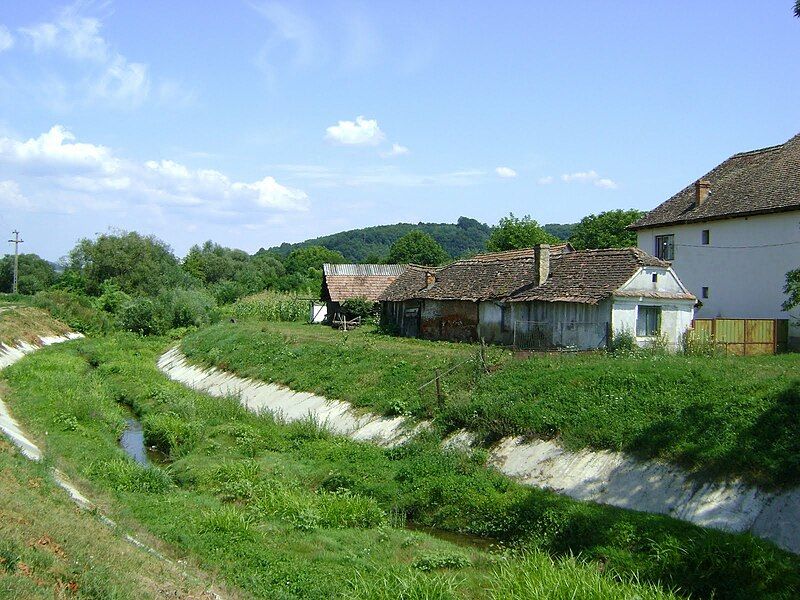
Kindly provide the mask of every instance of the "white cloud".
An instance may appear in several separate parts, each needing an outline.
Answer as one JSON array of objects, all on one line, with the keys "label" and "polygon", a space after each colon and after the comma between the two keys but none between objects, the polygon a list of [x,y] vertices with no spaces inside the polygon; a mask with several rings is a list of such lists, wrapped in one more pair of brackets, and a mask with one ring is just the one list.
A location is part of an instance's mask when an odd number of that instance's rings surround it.
[{"label": "white cloud", "polygon": [[615,189],[619,186],[614,181],[608,178],[601,178],[593,182],[598,187],[609,189]]},{"label": "white cloud", "polygon": [[61,11],[57,19],[53,22],[46,22],[26,27],[22,27],[19,31],[31,41],[35,52],[53,52],[74,60],[89,60],[101,63],[110,60],[110,52],[108,43],[99,33],[102,27],[101,22],[95,18],[85,17],[77,14],[76,7],[70,7]]},{"label": "white cloud", "polygon": [[537,183],[541,185],[548,185],[553,183],[554,181],[554,177],[552,176],[545,176],[538,179]]},{"label": "white cloud", "polygon": [[61,125],[55,125],[47,132],[23,142],[7,137],[0,137],[0,163],[4,162],[18,165],[24,170],[48,170],[53,169],[75,171],[99,171],[107,173],[117,172],[120,162],[113,157],[110,149],[104,146],[85,143],[73,143],[76,137]]},{"label": "white cloud", "polygon": [[575,182],[586,183],[590,183],[598,187],[608,189],[615,189],[619,186],[611,179],[607,178],[603,178],[594,170],[589,170],[589,171],[569,173],[561,175],[561,180],[568,183]]},{"label": "white cloud", "polygon": [[517,172],[513,169],[509,167],[504,166],[500,166],[495,168],[495,172],[499,177],[504,178],[513,178],[517,177]]},{"label": "white cloud", "polygon": [[30,208],[31,204],[29,200],[22,193],[17,182],[10,180],[0,181],[0,206],[9,209],[25,210]]},{"label": "white cloud", "polygon": [[[116,50],[102,34],[103,23],[99,18],[82,14],[85,4],[78,3],[62,10],[53,20],[19,28],[21,38],[27,42],[26,46],[45,60],[55,61],[56,69],[49,69],[39,82],[33,85],[27,83],[17,87],[29,89],[38,100],[52,106],[67,108],[77,103],[103,103],[118,107],[130,107],[139,105],[152,96],[163,104],[181,106],[194,100],[194,92],[183,91],[180,85],[168,79],[160,79],[154,85],[148,64],[131,60]],[[72,81],[66,80],[64,61],[75,63],[70,69],[76,75]],[[0,26],[0,51],[2,48],[2,26]]]},{"label": "white cloud", "polygon": [[339,121],[337,125],[330,126],[326,130],[326,138],[340,144],[347,145],[378,145],[386,138],[375,119],[367,119],[363,116],[359,116],[353,121]]},{"label": "white cloud", "polygon": [[391,149],[380,154],[384,158],[389,158],[409,154],[410,152],[409,148],[400,144],[393,143]]},{"label": "white cloud", "polygon": [[[6,164],[4,171],[15,172],[28,181],[30,187],[38,191],[25,206],[32,211],[53,208],[68,211],[70,207],[85,208],[101,206],[118,208],[125,205],[130,208],[147,206],[151,211],[161,212],[191,208],[206,216],[214,216],[229,220],[251,220],[254,215],[267,211],[304,211],[309,209],[309,200],[305,191],[282,185],[269,175],[252,182],[233,181],[223,173],[210,169],[193,169],[172,160],[138,162],[117,156],[106,146],[77,142],[75,136],[62,126],[56,125],[47,132],[26,141],[0,136],[0,164]],[[19,189],[4,181],[1,188],[3,204],[24,205]],[[186,214],[180,212],[179,217],[186,218]]]},{"label": "white cloud", "polygon": [[0,24],[0,52],[6,51],[13,47],[15,40],[11,33],[6,26]]}]

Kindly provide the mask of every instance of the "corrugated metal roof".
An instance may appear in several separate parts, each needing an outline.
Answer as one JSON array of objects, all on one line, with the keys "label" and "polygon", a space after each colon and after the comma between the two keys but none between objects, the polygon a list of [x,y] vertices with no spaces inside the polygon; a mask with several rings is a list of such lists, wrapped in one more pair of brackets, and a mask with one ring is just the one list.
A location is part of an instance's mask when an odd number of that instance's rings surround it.
[{"label": "corrugated metal roof", "polygon": [[367,276],[396,277],[403,273],[407,265],[389,264],[324,264],[323,268],[325,276]]}]

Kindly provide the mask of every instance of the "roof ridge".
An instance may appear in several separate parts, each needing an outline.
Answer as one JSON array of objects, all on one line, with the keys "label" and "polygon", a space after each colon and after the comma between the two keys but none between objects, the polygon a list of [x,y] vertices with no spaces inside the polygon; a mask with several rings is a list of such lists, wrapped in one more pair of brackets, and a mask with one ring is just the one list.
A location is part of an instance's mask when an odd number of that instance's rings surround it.
[{"label": "roof ridge", "polygon": [[781,149],[785,146],[787,142],[772,146],[757,149],[746,151],[740,152],[730,156],[730,159],[743,157],[757,154],[775,151]]}]

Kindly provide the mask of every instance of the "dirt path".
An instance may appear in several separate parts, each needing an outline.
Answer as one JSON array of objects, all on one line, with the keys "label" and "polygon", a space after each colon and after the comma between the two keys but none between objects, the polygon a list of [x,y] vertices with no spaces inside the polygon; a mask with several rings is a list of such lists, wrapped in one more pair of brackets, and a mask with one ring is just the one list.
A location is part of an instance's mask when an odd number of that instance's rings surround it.
[{"label": "dirt path", "polygon": [[[749,532],[794,553],[800,553],[800,488],[771,493],[738,481],[701,481],[682,469],[656,461],[639,461],[622,453],[606,451],[568,451],[549,440],[527,441],[521,438],[505,438],[489,450],[488,464],[521,483],[557,492],[580,500],[596,502],[633,510],[662,514],[703,526],[736,533]],[[334,432],[358,441],[368,441],[385,446],[400,445],[430,423],[418,423],[401,418],[390,419],[371,414],[358,415],[348,403],[300,392],[278,385],[240,377],[215,368],[203,368],[190,364],[177,347],[163,354],[157,366],[168,377],[198,391],[217,397],[237,396],[243,406],[254,412],[266,410],[288,421],[310,418]],[[444,447],[467,450],[477,442],[468,431],[460,431],[443,442]]]}]

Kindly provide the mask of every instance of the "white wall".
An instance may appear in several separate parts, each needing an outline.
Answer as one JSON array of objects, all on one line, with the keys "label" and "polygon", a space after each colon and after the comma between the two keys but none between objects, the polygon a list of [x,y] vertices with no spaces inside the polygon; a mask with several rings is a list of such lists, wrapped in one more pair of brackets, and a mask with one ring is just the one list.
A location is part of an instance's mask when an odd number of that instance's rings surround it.
[{"label": "white wall", "polygon": [[[790,314],[781,310],[781,305],[787,297],[782,292],[787,271],[800,267],[800,211],[782,213],[638,230],[638,247],[654,255],[656,235],[675,234],[675,255],[672,265],[681,281],[704,305],[697,313],[697,318],[790,318]],[[701,232],[705,229],[710,230],[710,245],[701,245]],[[709,288],[709,298],[701,298],[701,291],[704,286]],[[795,310],[794,315],[800,318],[800,310]]]},{"label": "white wall", "polygon": [[[668,301],[644,298],[615,298],[612,308],[612,329],[615,334],[626,332],[635,335],[639,306],[658,306],[662,307],[661,324],[661,334],[665,337],[670,349],[675,350],[680,349],[683,335],[690,326],[694,315],[693,301]],[[635,337],[638,345],[644,347],[652,343],[655,339],[646,337]]]}]

